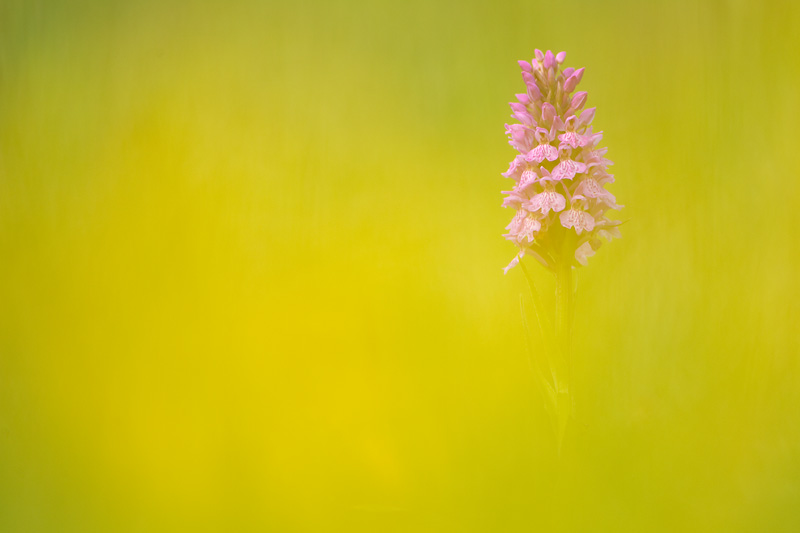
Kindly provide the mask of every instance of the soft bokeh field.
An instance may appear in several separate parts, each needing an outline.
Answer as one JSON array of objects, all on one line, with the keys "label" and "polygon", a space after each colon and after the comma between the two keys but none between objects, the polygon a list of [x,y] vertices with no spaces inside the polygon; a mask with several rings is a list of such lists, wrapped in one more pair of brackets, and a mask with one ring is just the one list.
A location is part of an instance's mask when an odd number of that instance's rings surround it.
[{"label": "soft bokeh field", "polygon": [[[798,175],[800,52],[800,5],[788,0],[499,2],[361,1],[228,2],[3,0],[0,6],[0,532],[149,532],[154,531],[395,532],[664,531],[787,532],[800,530],[800,181]],[[567,50],[567,65],[588,67],[582,82],[616,166],[614,192],[625,206],[624,238],[603,248],[580,272],[574,362],[577,411],[561,459],[526,359],[518,301],[525,282],[519,270],[501,275],[515,248],[500,237],[511,213],[500,207],[503,173],[514,153],[502,133],[510,99],[523,88],[515,60],[532,58],[534,48]]]}]

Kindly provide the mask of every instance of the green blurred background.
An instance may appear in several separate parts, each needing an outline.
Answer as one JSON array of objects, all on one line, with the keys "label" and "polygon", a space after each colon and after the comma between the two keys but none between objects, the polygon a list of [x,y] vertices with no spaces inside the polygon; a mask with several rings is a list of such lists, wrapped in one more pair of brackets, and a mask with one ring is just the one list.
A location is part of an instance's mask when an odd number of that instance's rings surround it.
[{"label": "green blurred background", "polygon": [[[498,2],[453,1],[79,1],[3,0],[0,4],[0,532],[269,531],[273,532],[800,531],[800,223],[797,161],[800,4],[786,0]],[[524,281],[520,270],[501,275],[515,249],[500,236],[512,213],[500,207],[506,166],[514,154],[502,133],[513,94],[523,89],[516,60],[532,58],[534,48],[567,50],[567,65],[588,67],[582,83],[616,165],[613,191],[625,205],[623,239],[606,246],[580,270],[574,359],[576,414],[561,458],[527,363],[519,307]]]}]

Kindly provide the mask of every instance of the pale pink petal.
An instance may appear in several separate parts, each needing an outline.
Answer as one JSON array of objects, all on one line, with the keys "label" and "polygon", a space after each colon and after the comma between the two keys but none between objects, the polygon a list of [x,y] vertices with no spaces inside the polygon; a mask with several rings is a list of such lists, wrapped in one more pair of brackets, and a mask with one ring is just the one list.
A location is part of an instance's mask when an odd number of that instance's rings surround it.
[{"label": "pale pink petal", "polygon": [[[584,91],[579,91],[574,94],[572,98],[571,103],[567,111],[567,114],[571,114],[584,106],[587,99],[588,92]],[[580,116],[583,117],[583,115]]]},{"label": "pale pink petal", "polygon": [[586,172],[586,165],[583,163],[577,162],[570,159],[565,159],[558,164],[554,169],[552,173],[552,179],[558,181],[565,179],[571,180],[575,177],[576,173],[582,173]]},{"label": "pale pink petal", "polygon": [[581,135],[573,131],[569,131],[565,133],[558,136],[558,139],[572,147],[573,149],[585,146],[589,143],[588,139]]},{"label": "pale pink petal", "polygon": [[573,74],[565,81],[564,86],[564,92],[568,93],[572,92],[576,87],[578,83],[577,75]]},{"label": "pale pink petal", "polygon": [[585,142],[584,146],[595,146],[599,143],[603,136],[603,132],[599,132],[595,133],[589,133],[588,135],[584,136]]},{"label": "pale pink petal", "polygon": [[547,169],[542,166],[539,169],[539,175],[541,176],[540,180],[541,182],[552,181],[550,173]]},{"label": "pale pink petal", "polygon": [[504,276],[511,269],[519,264],[520,259],[522,255],[521,251],[520,253],[515,256],[507,266],[503,268]]},{"label": "pale pink petal", "polygon": [[551,51],[547,49],[543,62],[543,66],[546,68],[552,68],[556,66],[556,61],[555,57]]},{"label": "pale pink petal", "polygon": [[551,210],[555,212],[560,212],[566,207],[566,201],[563,195],[551,190],[546,190],[531,198],[531,199],[526,205],[526,209],[532,212],[539,211],[542,215],[546,215]]},{"label": "pale pink petal", "polygon": [[556,147],[549,144],[540,144],[534,148],[525,155],[526,160],[540,163],[544,161],[544,160],[553,161],[558,158],[558,150]]},{"label": "pale pink petal", "polygon": [[548,142],[550,139],[549,135],[549,131],[543,127],[537,127],[534,131],[534,137],[537,142],[540,143]]},{"label": "pale pink petal", "polygon": [[520,229],[519,234],[520,240],[526,240],[531,243],[534,239],[534,233],[538,232],[541,228],[541,222],[532,216],[534,215],[528,215],[524,220]]},{"label": "pale pink petal", "polygon": [[518,181],[520,177],[522,172],[527,168],[527,164],[524,156],[520,154],[516,156],[514,160],[512,160],[507,171],[501,174],[505,177],[512,178],[516,181]]},{"label": "pale pink petal", "polygon": [[508,194],[508,196],[504,198],[502,203],[502,207],[506,208],[510,207],[515,209],[519,209],[527,200],[524,198],[516,194],[515,191],[503,191],[504,194]]},{"label": "pale pink petal", "polygon": [[[607,148],[604,148],[596,150],[586,149],[582,152],[582,157],[589,167],[601,167],[613,165],[613,162],[603,157],[606,152],[607,154]],[[605,174],[605,169],[601,171]]]},{"label": "pale pink petal", "polygon": [[602,201],[609,209],[618,209],[623,206],[616,205],[616,199],[613,194],[606,190],[598,181],[591,177],[582,180],[576,190],[576,194],[579,194],[589,198],[594,198]]},{"label": "pale pink petal", "polygon": [[552,123],[557,114],[556,110],[554,106],[548,102],[542,103],[542,120],[548,125]]},{"label": "pale pink petal", "polygon": [[595,250],[591,246],[588,240],[578,247],[575,252],[575,257],[578,262],[582,265],[587,266],[587,259],[595,254]]},{"label": "pale pink petal", "polygon": [[594,228],[595,222],[594,218],[587,212],[572,208],[561,213],[559,217],[560,221],[565,228],[574,228],[579,236],[582,231],[590,231]]},{"label": "pale pink petal", "polygon": [[537,101],[541,100],[541,92],[539,88],[533,75],[527,72],[522,72],[522,76],[526,86],[528,90],[528,93],[531,99]]},{"label": "pale pink petal", "polygon": [[540,101],[542,98],[541,92],[538,86],[534,82],[533,84],[526,85],[529,97],[533,101]]},{"label": "pale pink petal", "polygon": [[512,117],[516,119],[526,126],[533,127],[537,126],[533,116],[529,112],[525,111],[518,111],[513,113]]},{"label": "pale pink petal", "polygon": [[538,182],[539,177],[532,169],[526,169],[522,174],[516,190],[519,192],[521,192],[527,189]]},{"label": "pale pink petal", "polygon": [[[589,125],[592,121],[595,115],[596,107],[592,107],[584,110],[581,114],[578,120],[579,125],[586,126],[584,125]],[[575,93],[578,94],[580,93]]]},{"label": "pale pink petal", "polygon": [[514,235],[518,233],[521,227],[523,221],[528,215],[527,211],[520,209],[515,214],[511,221],[506,227],[505,229],[509,230],[510,233]]},{"label": "pale pink petal", "polygon": [[521,152],[528,152],[532,147],[534,140],[534,131],[524,125],[518,124],[514,124],[510,125],[506,124],[506,134],[510,137],[509,144]]},{"label": "pale pink petal", "polygon": [[610,241],[614,238],[618,239],[622,237],[620,230],[616,227],[609,227],[602,229],[598,230],[597,235],[604,238],[608,241]]}]

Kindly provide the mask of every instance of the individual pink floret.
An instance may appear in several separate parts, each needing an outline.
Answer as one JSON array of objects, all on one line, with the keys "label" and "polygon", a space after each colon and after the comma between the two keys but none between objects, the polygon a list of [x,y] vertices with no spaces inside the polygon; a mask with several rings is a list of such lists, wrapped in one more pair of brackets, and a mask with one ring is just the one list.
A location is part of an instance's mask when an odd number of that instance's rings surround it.
[{"label": "individual pink floret", "polygon": [[591,214],[580,209],[570,208],[570,209],[562,212],[559,217],[561,224],[566,228],[574,228],[578,235],[583,231],[591,232],[594,229],[595,221]]},{"label": "individual pink floret", "polygon": [[532,197],[528,203],[524,205],[527,210],[533,212],[539,211],[541,214],[546,216],[550,210],[557,212],[562,211],[566,205],[566,200],[563,195],[556,192],[551,188],[546,188],[544,191]]},{"label": "individual pink floret", "polygon": [[552,52],[549,49],[545,54],[544,61],[543,59],[543,64],[544,68],[549,69],[555,67],[557,63],[556,64],[556,59]]},{"label": "individual pink floret", "polygon": [[[575,258],[579,264],[585,266],[588,262],[588,257],[595,255],[595,250],[591,246],[591,244],[587,241],[578,247],[575,252]],[[505,269],[504,273],[508,271]]]},{"label": "individual pink floret", "polygon": [[530,151],[535,140],[534,131],[527,127],[521,124],[514,124],[510,125],[506,124],[506,133],[510,136],[509,144],[522,153],[526,153]]},{"label": "individual pink floret", "polygon": [[520,192],[524,191],[528,189],[534,185],[539,181],[539,177],[533,169],[526,169],[521,175],[520,179],[516,188],[516,192]]},{"label": "individual pink floret", "polygon": [[521,252],[516,255],[515,256],[507,266],[503,268],[504,274],[507,274],[509,270],[518,265],[521,258],[522,258],[523,254],[522,252]]},{"label": "individual pink floret", "polygon": [[518,181],[520,178],[523,171],[528,168],[528,164],[524,156],[521,154],[515,157],[515,159],[511,161],[509,168],[507,171],[501,174],[505,177],[514,179],[514,181]]},{"label": "individual pink floret", "polygon": [[574,149],[589,145],[589,139],[585,136],[578,133],[575,130],[577,119],[573,114],[565,122],[566,132],[558,136],[558,139],[563,143],[567,144]]},{"label": "individual pink floret", "polygon": [[604,203],[610,209],[618,209],[622,207],[616,204],[616,199],[614,195],[608,191],[596,180],[592,177],[588,177],[581,181],[576,189],[576,193],[585,197],[598,199]]},{"label": "individual pink floret", "polygon": [[530,242],[534,241],[534,234],[541,229],[541,222],[532,214],[523,209],[519,209],[510,224],[506,228],[509,232],[506,237],[516,242],[521,243],[525,241]]},{"label": "individual pink floret", "polygon": [[552,161],[558,158],[558,149],[549,143],[552,139],[550,132],[543,128],[540,127],[535,130],[535,137],[539,144],[525,155],[526,160],[541,163],[545,160]]},{"label": "individual pink floret", "polygon": [[543,143],[532,149],[526,156],[527,161],[541,163],[546,160],[551,161],[555,160],[558,156],[558,151],[556,147],[549,144]]},{"label": "individual pink floret", "polygon": [[571,180],[579,173],[585,173],[587,170],[587,166],[585,163],[572,160],[569,156],[570,150],[566,145],[561,145],[560,152],[561,160],[551,173],[551,178],[556,181],[567,180]]}]

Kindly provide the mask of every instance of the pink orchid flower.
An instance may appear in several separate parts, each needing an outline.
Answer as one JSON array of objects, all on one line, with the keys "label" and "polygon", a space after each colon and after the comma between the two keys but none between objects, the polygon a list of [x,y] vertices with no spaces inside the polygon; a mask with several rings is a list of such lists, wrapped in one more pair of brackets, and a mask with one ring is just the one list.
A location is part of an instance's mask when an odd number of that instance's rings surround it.
[{"label": "pink orchid flower", "polygon": [[568,146],[562,144],[559,148],[559,154],[561,159],[557,166],[553,170],[551,174],[552,179],[556,181],[565,180],[571,180],[579,173],[585,173],[587,170],[587,166],[585,163],[572,160],[570,156],[571,151]]},{"label": "pink orchid flower", "polygon": [[552,133],[545,129],[538,126],[535,131],[535,136],[536,140],[539,144],[528,152],[525,157],[529,161],[534,161],[541,164],[544,160],[553,161],[558,157],[558,149],[549,143],[553,140]]},{"label": "pink orchid flower", "polygon": [[[584,108],[589,97],[586,91],[575,91],[584,74],[584,68],[563,67],[566,53],[536,50],[532,61],[518,61],[526,90],[515,95],[517,101],[509,103],[516,123],[505,126],[509,144],[519,152],[502,175],[514,181],[514,186],[504,193],[502,205],[516,210],[504,236],[518,246],[518,253],[504,271],[518,264],[523,256],[533,257],[553,271],[556,261],[571,260],[574,267],[585,263],[605,241],[619,237],[619,222],[607,219],[605,211],[621,209],[613,194],[605,188],[615,180],[607,168],[613,164],[606,156],[607,148],[599,147],[603,134],[592,129],[596,108]],[[563,241],[573,247],[570,255],[564,256]]]},{"label": "pink orchid flower", "polygon": [[539,211],[542,215],[546,216],[551,209],[554,212],[560,212],[565,208],[566,200],[563,195],[560,194],[553,189],[553,186],[548,184],[543,191],[535,195],[524,205],[525,209],[532,212]]}]

